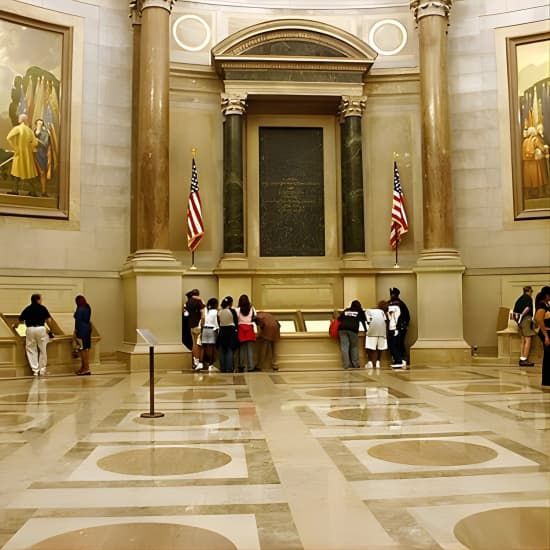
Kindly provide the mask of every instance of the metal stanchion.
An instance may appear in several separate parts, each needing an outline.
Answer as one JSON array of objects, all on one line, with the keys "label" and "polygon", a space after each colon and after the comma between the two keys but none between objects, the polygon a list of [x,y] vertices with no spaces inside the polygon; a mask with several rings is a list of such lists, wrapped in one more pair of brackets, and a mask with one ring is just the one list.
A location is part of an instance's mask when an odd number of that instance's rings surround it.
[{"label": "metal stanchion", "polygon": [[138,334],[149,344],[149,368],[150,406],[149,412],[143,413],[140,416],[144,418],[159,418],[164,416],[164,413],[160,412],[155,412],[154,379],[154,343],[156,343],[156,339],[147,329],[137,329]]}]

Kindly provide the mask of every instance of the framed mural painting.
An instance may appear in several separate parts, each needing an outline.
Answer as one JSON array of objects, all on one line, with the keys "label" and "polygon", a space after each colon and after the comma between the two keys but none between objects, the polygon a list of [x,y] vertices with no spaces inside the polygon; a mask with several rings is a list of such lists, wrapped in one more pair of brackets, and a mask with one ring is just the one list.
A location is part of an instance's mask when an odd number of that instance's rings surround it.
[{"label": "framed mural painting", "polygon": [[514,209],[515,219],[550,218],[550,32],[507,39],[508,78],[512,147],[512,175],[514,190]]},{"label": "framed mural painting", "polygon": [[69,172],[70,114],[69,109],[71,72],[72,28],[31,19],[0,11],[0,214],[67,219],[69,211]]}]

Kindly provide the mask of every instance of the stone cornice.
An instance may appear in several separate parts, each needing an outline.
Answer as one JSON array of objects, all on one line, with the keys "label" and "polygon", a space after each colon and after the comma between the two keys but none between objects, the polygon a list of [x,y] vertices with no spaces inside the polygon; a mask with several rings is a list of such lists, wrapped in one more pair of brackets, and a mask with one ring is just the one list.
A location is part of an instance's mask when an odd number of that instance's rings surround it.
[{"label": "stone cornice", "polygon": [[361,117],[365,108],[366,102],[366,96],[343,96],[339,108],[339,114],[342,119],[353,116]]},{"label": "stone cornice", "polygon": [[244,115],[246,112],[246,95],[232,95],[222,94],[221,99],[222,114],[225,116],[230,115]]},{"label": "stone cornice", "polygon": [[453,0],[411,0],[410,4],[410,8],[413,12],[417,24],[423,17],[430,16],[439,16],[448,18],[452,7]]}]

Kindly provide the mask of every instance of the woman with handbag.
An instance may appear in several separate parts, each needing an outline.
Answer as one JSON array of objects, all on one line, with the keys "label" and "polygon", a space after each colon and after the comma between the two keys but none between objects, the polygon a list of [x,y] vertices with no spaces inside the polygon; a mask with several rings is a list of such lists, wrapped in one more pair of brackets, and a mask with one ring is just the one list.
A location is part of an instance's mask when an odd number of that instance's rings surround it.
[{"label": "woman with handbag", "polygon": [[237,313],[233,308],[233,297],[227,296],[221,301],[221,309],[218,313],[218,318],[219,328],[218,343],[220,358],[220,363],[221,371],[227,373],[233,372],[233,352],[239,348],[239,344],[237,331],[238,321]]},{"label": "woman with handbag", "polygon": [[259,370],[254,367],[253,356],[253,344],[256,340],[255,327],[254,322],[256,313],[250,301],[248,296],[243,294],[239,299],[237,311],[238,321],[238,337],[240,346],[239,351],[239,370],[244,372],[244,358],[246,355],[247,361],[247,372]]}]

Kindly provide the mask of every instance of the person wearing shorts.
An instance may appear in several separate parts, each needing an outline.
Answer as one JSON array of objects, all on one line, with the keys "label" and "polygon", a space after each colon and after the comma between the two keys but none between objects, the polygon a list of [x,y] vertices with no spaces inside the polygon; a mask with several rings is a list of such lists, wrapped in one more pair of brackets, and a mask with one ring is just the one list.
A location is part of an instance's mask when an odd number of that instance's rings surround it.
[{"label": "person wearing shorts", "polygon": [[525,286],[523,289],[523,294],[516,300],[513,311],[516,320],[518,324],[518,328],[521,339],[521,343],[519,363],[519,367],[533,367],[534,363],[528,360],[533,336],[535,336],[533,317],[533,303],[532,296],[533,290],[531,286]]},{"label": "person wearing shorts", "polygon": [[365,313],[366,315],[367,329],[365,339],[365,345],[368,360],[365,366],[366,369],[372,369],[374,366],[377,370],[381,368],[380,358],[381,352],[388,349],[387,338],[387,304],[384,300],[378,303],[377,308],[367,309]]}]

